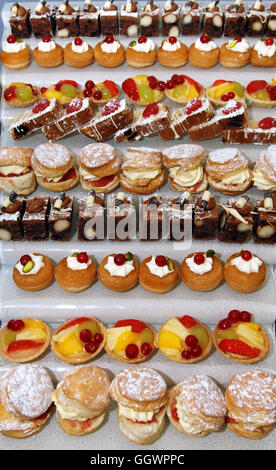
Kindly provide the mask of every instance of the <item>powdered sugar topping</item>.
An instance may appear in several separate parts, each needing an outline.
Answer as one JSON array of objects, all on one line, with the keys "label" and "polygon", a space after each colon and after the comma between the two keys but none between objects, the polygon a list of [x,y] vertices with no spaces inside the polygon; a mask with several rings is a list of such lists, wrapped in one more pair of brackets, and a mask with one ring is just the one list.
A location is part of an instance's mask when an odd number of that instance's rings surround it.
[{"label": "powdered sugar topping", "polygon": [[70,154],[69,150],[62,145],[58,144],[45,143],[40,145],[36,148],[34,153],[32,157],[32,165],[35,160],[38,160],[41,166],[48,168],[57,168],[64,165],[67,165],[72,159],[71,152]]},{"label": "powdered sugar topping", "polygon": [[93,168],[100,167],[110,162],[115,158],[116,154],[115,150],[109,144],[99,143],[94,143],[96,144],[91,144],[81,149],[79,156],[80,161],[88,168]]},{"label": "powdered sugar topping", "polygon": [[209,160],[213,162],[214,163],[223,164],[229,161],[238,157],[240,158],[242,157],[245,159],[237,148],[228,148],[224,147],[224,148],[214,150],[214,151],[210,152],[209,156]]},{"label": "powdered sugar topping", "polygon": [[167,389],[166,383],[160,374],[156,371],[152,369],[140,366],[127,368],[119,372],[119,374],[114,379],[118,384],[121,394],[125,397],[139,402],[148,401],[154,401],[160,398],[166,393]]}]

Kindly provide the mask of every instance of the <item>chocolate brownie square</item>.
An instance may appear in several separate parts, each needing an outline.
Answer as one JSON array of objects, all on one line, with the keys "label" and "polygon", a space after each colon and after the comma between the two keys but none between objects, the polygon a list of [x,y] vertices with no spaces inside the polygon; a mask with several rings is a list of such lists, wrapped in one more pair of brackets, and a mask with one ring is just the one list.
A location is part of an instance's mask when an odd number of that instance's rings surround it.
[{"label": "chocolate brownie square", "polygon": [[221,204],[222,208],[219,221],[219,228],[218,239],[223,242],[231,242],[244,243],[248,241],[251,233],[252,233],[254,220],[253,215],[253,208],[247,197],[244,196],[235,202],[229,200],[227,204]]},{"label": "chocolate brownie square", "polygon": [[218,227],[219,216],[215,199],[216,198],[212,197],[210,191],[205,191],[203,196],[195,199],[194,213],[193,234],[194,239],[203,239],[207,240],[211,239],[215,239]]},{"label": "chocolate brownie square", "polygon": [[87,240],[103,240],[105,235],[104,224],[104,212],[105,204],[104,195],[96,194],[94,190],[90,190],[86,198],[79,200],[79,209],[78,232],[78,240],[82,241]]},{"label": "chocolate brownie square", "polygon": [[15,192],[12,192],[3,202],[2,207],[0,207],[0,240],[5,241],[13,240],[14,241],[19,241],[23,240],[23,231],[22,218],[25,208],[25,202],[24,198],[19,198]]},{"label": "chocolate brownie square", "polygon": [[74,201],[64,193],[60,193],[57,197],[53,198],[51,202],[49,216],[48,221],[49,235],[52,240],[61,241],[69,241],[71,237],[71,232],[73,211],[73,207]]},{"label": "chocolate brownie square", "polygon": [[50,206],[50,199],[47,195],[43,197],[34,197],[27,200],[26,205],[26,209],[22,220],[23,222],[24,236],[27,241],[42,241],[48,239],[48,218]]}]

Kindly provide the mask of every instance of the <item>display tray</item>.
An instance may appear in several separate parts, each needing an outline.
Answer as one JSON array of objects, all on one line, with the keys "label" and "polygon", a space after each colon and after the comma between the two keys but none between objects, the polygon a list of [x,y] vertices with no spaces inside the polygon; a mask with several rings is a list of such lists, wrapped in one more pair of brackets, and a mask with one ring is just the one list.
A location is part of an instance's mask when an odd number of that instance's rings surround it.
[{"label": "display tray", "polygon": [[[248,369],[261,368],[276,374],[275,327],[275,282],[276,247],[267,245],[257,245],[251,240],[244,245],[216,241],[192,241],[192,245],[163,240],[142,243],[138,239],[127,242],[105,241],[78,242],[76,232],[77,220],[75,216],[72,240],[68,242],[0,242],[0,258],[2,266],[0,277],[0,298],[1,302],[0,319],[4,325],[10,318],[32,316],[45,320],[52,330],[63,321],[74,316],[93,315],[110,327],[116,320],[127,318],[137,318],[148,322],[156,329],[171,316],[189,314],[206,324],[211,329],[232,309],[246,310],[251,312],[255,321],[265,328],[269,335],[271,346],[269,354],[261,361],[252,365],[246,365],[228,360],[213,348],[206,359],[197,363],[185,365],[169,361],[158,351],[144,364],[157,370],[162,374],[169,387],[196,373],[208,375],[216,380],[224,390],[233,375]],[[87,251],[98,262],[109,253],[132,251],[141,260],[150,255],[165,254],[180,263],[189,252],[201,250],[214,249],[223,261],[243,247],[247,247],[267,263],[267,280],[257,293],[245,294],[235,292],[225,283],[212,292],[202,293],[192,291],[182,283],[170,292],[163,295],[150,293],[139,286],[124,294],[107,290],[98,280],[90,289],[78,294],[70,294],[64,291],[55,283],[45,290],[33,293],[19,290],[12,281],[12,268],[21,255],[27,252],[40,252],[50,257],[54,263],[76,251]],[[166,421],[166,426],[160,438],[149,446],[138,446],[125,439],[119,431],[116,413],[116,404],[112,401],[104,424],[94,433],[80,438],[67,435],[61,430],[54,415],[41,432],[27,439],[19,440],[1,437],[1,449],[73,449],[146,450],[190,449],[269,450],[275,447],[275,430],[260,441],[239,437],[224,427],[218,432],[199,439],[178,432]],[[144,69],[131,68],[126,64],[112,70],[101,67],[94,62],[89,68],[75,69],[64,64],[56,69],[43,69],[32,62],[28,68],[17,72],[2,67],[2,87],[17,80],[39,86],[46,86],[63,79],[72,79],[83,85],[90,78],[96,83],[110,77],[120,85],[124,79],[139,74],[155,75],[159,80],[167,80],[175,73],[186,73],[207,88],[217,79],[237,80],[245,87],[252,79],[265,79],[270,82],[275,70],[248,66],[237,70],[223,68],[220,64],[209,70],[198,69],[188,64],[180,69],[163,68],[157,61],[152,67]],[[42,133],[36,133],[16,142],[12,140],[7,130],[9,120],[24,110],[9,107],[1,102],[1,119],[2,125],[1,146],[14,146],[35,147],[46,141]],[[163,142],[158,137],[146,138],[140,142],[123,142],[119,144],[110,139],[107,143],[115,146],[121,159],[129,146],[145,146],[162,149],[183,143],[192,143],[187,135],[178,140]],[[44,365],[50,371],[55,382],[60,379],[64,371],[72,366],[56,358],[52,352],[47,352],[34,363]],[[90,363],[103,367],[112,379],[116,373],[128,365],[111,359],[106,353],[102,353]],[[71,150],[76,159],[81,148],[94,141],[76,133],[57,141]],[[238,146],[249,158],[251,167],[265,146],[242,145]],[[263,108],[248,106],[250,118],[255,119],[275,115],[275,111]],[[9,33],[8,21],[11,2],[3,7],[4,39]],[[217,138],[199,143],[209,150],[225,147]],[[79,185],[67,193],[78,200],[86,194]],[[167,184],[158,192],[167,197],[181,193],[174,191]],[[0,359],[0,376],[14,364]],[[264,194],[252,187],[247,193],[253,201]],[[39,187],[32,195],[53,194]],[[229,197],[213,192],[219,202],[225,202]],[[38,41],[32,37],[26,41],[33,49]],[[183,42],[190,45],[196,38],[182,37]],[[176,109],[178,105],[164,98],[170,109]],[[88,42],[94,47],[100,38],[88,38]],[[215,40],[218,45],[224,44],[228,38],[220,38]],[[56,39],[63,47],[70,39]],[[24,2],[24,6],[33,8],[36,3]],[[125,47],[130,39],[119,38]],[[163,37],[156,37],[153,42],[160,44]],[[247,38],[252,45],[257,39]],[[80,2],[71,2],[73,7]],[[121,7],[121,1],[115,1]]]}]

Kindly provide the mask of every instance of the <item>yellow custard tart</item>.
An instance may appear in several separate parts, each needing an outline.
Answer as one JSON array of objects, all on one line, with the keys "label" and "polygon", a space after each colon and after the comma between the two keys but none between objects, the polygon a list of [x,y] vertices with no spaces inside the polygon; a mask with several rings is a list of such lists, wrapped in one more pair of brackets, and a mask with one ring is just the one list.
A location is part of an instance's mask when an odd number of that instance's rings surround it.
[{"label": "yellow custard tart", "polygon": [[102,323],[93,317],[81,317],[68,320],[56,329],[53,334],[51,344],[52,349],[55,355],[60,359],[71,364],[80,364],[88,361],[100,353],[104,346],[105,342],[105,329]]},{"label": "yellow custard tart", "polygon": [[51,337],[50,331],[47,325],[40,320],[32,318],[24,318],[20,319],[11,319],[0,331],[0,355],[5,359],[12,362],[22,363],[34,360],[35,359],[42,355],[49,345]]},{"label": "yellow custard tart", "polygon": [[106,337],[105,350],[111,357],[121,362],[134,363],[145,361],[154,351],[154,343],[155,335],[154,331],[150,325],[139,320],[133,319],[128,319],[124,320],[120,320],[115,323],[112,328],[106,329]]},{"label": "yellow custard tart", "polygon": [[210,351],[212,347],[212,343],[211,336],[206,326],[194,318],[188,315],[184,315],[183,317],[173,317],[161,326],[156,336],[156,347],[169,359],[176,362],[187,363],[194,363],[204,358]]},{"label": "yellow custard tart", "polygon": [[213,332],[213,341],[216,348],[224,356],[234,361],[244,363],[253,363],[258,361],[264,357],[268,353],[270,345],[269,339],[267,334],[263,328],[257,324],[251,321],[251,315],[248,311],[231,310],[226,318],[222,319],[215,328]]}]

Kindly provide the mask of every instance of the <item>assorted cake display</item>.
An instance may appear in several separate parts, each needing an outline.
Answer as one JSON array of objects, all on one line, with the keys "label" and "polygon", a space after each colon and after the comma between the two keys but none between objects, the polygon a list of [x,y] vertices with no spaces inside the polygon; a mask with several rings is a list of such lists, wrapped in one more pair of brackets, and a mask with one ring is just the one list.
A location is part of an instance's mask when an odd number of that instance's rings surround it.
[{"label": "assorted cake display", "polygon": [[[2,129],[0,152],[0,241],[3,257],[3,273],[16,303],[7,298],[0,324],[0,389],[0,435],[21,440],[38,433],[55,418],[62,433],[81,437],[111,427],[109,414],[116,409],[118,428],[123,438],[136,445],[150,445],[173,430],[182,447],[185,436],[202,437],[231,430],[237,438],[258,440],[270,435],[276,425],[276,377],[270,362],[275,351],[275,336],[271,329],[270,292],[274,287],[274,274],[268,252],[276,245],[276,78],[272,75],[276,66],[276,3],[254,0],[243,5],[243,0],[198,2],[194,0],[135,1],[129,0],[79,1],[61,0],[58,5],[39,0],[29,8],[17,1],[10,5],[0,52],[4,78],[1,91]],[[206,371],[215,364],[221,369],[219,379]],[[22,71],[22,81],[14,81],[16,71]],[[45,313],[48,300],[50,316]]]}]

